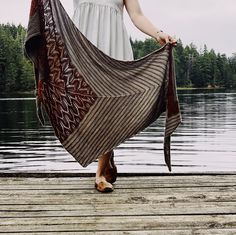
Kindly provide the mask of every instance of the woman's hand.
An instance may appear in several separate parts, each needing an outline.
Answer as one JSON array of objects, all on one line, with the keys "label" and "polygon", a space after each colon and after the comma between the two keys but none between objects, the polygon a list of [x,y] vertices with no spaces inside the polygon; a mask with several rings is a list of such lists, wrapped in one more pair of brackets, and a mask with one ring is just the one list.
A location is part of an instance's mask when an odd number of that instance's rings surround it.
[{"label": "woman's hand", "polygon": [[173,37],[172,37],[165,33],[161,31],[159,31],[158,33],[157,31],[156,41],[162,45],[167,44],[165,43],[170,43],[175,46],[177,45],[177,40]]}]

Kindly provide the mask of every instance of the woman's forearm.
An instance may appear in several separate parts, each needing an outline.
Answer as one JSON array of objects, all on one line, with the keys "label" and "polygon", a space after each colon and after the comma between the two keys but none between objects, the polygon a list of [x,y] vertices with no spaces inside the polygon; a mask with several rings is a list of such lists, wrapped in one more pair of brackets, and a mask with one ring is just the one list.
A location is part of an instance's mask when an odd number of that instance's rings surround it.
[{"label": "woman's forearm", "polygon": [[143,14],[140,6],[138,0],[124,0],[126,9],[134,25],[141,31],[157,40],[159,43],[163,45],[164,44],[170,42],[175,45],[177,43],[176,39],[173,38],[167,34],[161,31],[160,28],[157,27],[152,24],[147,17]]},{"label": "woman's forearm", "polygon": [[145,15],[141,14],[137,14],[133,16],[132,15],[131,21],[132,19],[133,24],[141,31],[146,34],[156,39],[158,36],[158,32],[162,31],[161,30],[161,29],[153,25],[150,21]]}]

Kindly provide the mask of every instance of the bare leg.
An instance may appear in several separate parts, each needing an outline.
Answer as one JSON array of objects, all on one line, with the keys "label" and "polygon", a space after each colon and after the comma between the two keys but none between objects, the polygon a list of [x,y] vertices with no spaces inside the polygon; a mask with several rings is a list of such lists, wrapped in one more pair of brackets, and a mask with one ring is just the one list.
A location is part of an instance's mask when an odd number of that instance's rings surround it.
[{"label": "bare leg", "polygon": [[109,152],[99,157],[98,162],[98,168],[96,174],[96,176],[95,185],[98,191],[103,192],[108,192],[113,191],[113,187],[111,183],[107,182],[105,177],[104,176],[105,170],[108,165],[110,165],[110,160],[111,152]]},{"label": "bare leg", "polygon": [[98,163],[98,168],[96,174],[96,178],[103,176],[106,168],[108,165],[109,163],[110,165],[110,157],[111,153],[109,152],[105,154],[100,157],[99,156]]}]

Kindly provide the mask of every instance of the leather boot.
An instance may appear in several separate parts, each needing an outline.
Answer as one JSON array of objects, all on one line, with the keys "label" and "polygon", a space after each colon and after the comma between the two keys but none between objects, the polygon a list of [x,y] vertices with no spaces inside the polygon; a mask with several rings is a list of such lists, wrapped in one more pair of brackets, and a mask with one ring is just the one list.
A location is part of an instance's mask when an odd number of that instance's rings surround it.
[{"label": "leather boot", "polygon": [[114,183],[116,181],[117,177],[117,168],[114,162],[114,152],[113,150],[109,153],[111,154],[109,163],[105,170],[104,174],[104,178],[105,177],[107,182],[112,183]]}]

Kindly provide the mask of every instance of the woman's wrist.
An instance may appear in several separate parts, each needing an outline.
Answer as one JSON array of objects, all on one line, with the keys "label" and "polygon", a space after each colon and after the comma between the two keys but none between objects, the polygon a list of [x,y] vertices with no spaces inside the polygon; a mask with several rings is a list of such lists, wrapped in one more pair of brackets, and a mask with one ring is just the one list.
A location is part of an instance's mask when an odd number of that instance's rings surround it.
[{"label": "woman's wrist", "polygon": [[155,39],[156,37],[156,39],[159,38],[161,33],[163,33],[163,31],[161,30],[157,30],[156,33]]},{"label": "woman's wrist", "polygon": [[161,30],[157,30],[155,34],[155,35],[154,39],[158,41],[159,41],[160,37],[160,34],[164,32]]}]

